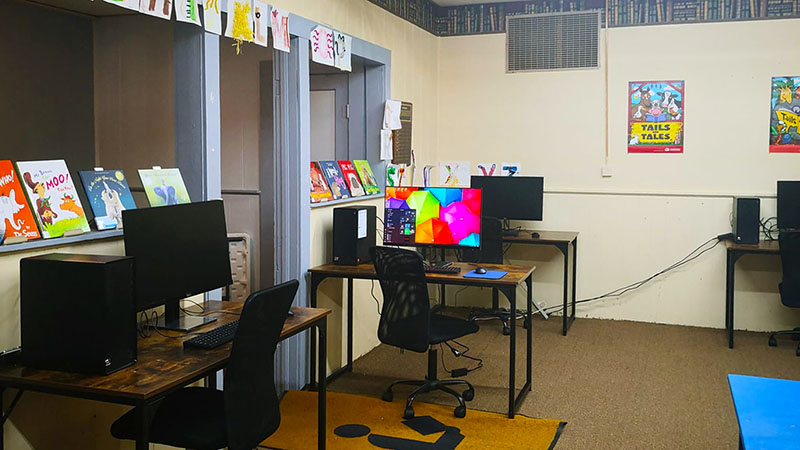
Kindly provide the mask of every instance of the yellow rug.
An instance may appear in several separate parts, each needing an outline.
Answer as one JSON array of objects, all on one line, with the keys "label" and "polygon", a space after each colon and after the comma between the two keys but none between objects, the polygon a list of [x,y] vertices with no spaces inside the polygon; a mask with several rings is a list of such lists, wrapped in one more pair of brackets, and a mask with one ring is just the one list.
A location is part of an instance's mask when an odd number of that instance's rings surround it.
[{"label": "yellow rug", "polygon": [[[371,450],[380,448],[398,450],[482,450],[493,449],[516,450],[546,450],[553,449],[566,422],[550,419],[535,419],[519,415],[514,419],[508,419],[506,415],[468,409],[467,416],[461,419],[453,417],[453,407],[419,402],[414,402],[415,418],[407,422],[402,417],[405,406],[405,397],[388,403],[376,398],[356,395],[327,392],[327,448],[331,450]],[[282,450],[313,450],[317,448],[317,396],[316,392],[290,391],[284,397],[281,403],[282,420],[279,430],[260,445],[267,448]]]}]

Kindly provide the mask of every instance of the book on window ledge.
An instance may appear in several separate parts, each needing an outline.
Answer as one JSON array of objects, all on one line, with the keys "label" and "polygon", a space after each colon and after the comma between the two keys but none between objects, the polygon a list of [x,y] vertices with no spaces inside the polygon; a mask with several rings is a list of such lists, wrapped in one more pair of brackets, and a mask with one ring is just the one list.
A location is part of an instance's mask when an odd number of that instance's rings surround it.
[{"label": "book on window ledge", "polygon": [[319,203],[334,199],[333,196],[320,167],[319,162],[313,161],[310,164],[310,171],[311,189],[310,191],[312,203]]},{"label": "book on window ledge", "polygon": [[352,197],[364,196],[365,192],[355,168],[351,161],[337,161],[347,184],[349,190]]},{"label": "book on window ledge", "polygon": [[162,169],[160,168],[152,169],[139,169],[138,172],[149,203],[151,207],[191,203],[190,197],[179,169],[175,168]]},{"label": "book on window ledge", "polygon": [[48,161],[17,161],[17,167],[26,188],[26,193],[35,213],[35,217],[41,231],[42,236],[46,239],[81,233],[90,231],[90,227],[65,161],[61,160],[50,160]]},{"label": "book on window ledge", "polygon": [[122,170],[99,170],[97,171],[79,171],[79,175],[95,218],[95,226],[99,230],[122,228],[122,211],[136,208],[127,180]]},{"label": "book on window ledge", "polygon": [[380,188],[377,183],[370,166],[368,160],[354,160],[353,163],[361,179],[362,183],[367,195],[370,195],[380,193]]},{"label": "book on window ledge", "polygon": [[25,193],[15,170],[14,166],[10,160],[1,160],[0,165],[0,245],[39,239],[41,236],[26,197]]},{"label": "book on window ledge", "polygon": [[320,167],[332,193],[334,199],[345,199],[350,197],[350,193],[346,182],[336,161],[320,161]]}]

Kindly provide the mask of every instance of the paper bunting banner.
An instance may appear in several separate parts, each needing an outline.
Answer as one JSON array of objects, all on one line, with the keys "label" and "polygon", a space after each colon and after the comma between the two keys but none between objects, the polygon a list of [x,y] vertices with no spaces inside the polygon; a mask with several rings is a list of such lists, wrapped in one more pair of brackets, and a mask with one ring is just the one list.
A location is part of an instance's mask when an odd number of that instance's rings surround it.
[{"label": "paper bunting banner", "polygon": [[488,163],[478,163],[477,165],[478,171],[478,175],[483,176],[494,176],[500,173],[497,170],[497,163],[490,162]]},{"label": "paper bunting banner", "polygon": [[188,23],[192,23],[198,26],[202,26],[201,22],[199,9],[202,7],[201,0],[175,0],[175,12],[177,21]]},{"label": "paper bunting banner", "polygon": [[273,39],[273,47],[277,50],[288,52],[290,51],[289,20],[289,13],[286,11],[276,7],[272,7],[270,15],[271,17],[271,24]]},{"label": "paper bunting banner", "polygon": [[334,50],[333,46],[334,36],[332,30],[322,26],[317,26],[311,31],[310,36],[312,56],[312,60],[317,63],[332,66],[334,65]]},{"label": "paper bunting banner", "polygon": [[218,35],[222,35],[222,23],[221,12],[219,2],[222,0],[206,0],[203,20],[206,32],[214,33]]},{"label": "paper bunting banner", "polygon": [[105,3],[113,4],[124,8],[139,11],[139,0],[104,0]]},{"label": "paper bunting banner", "polygon": [[262,46],[267,47],[268,45],[268,40],[270,17],[270,6],[262,0],[253,0],[254,18],[255,43]]},{"label": "paper bunting banner", "polygon": [[172,0],[140,0],[139,11],[142,13],[168,20],[171,20],[172,6]]},{"label": "paper bunting banner", "polygon": [[352,37],[344,34],[338,32],[334,32],[334,53],[335,57],[334,66],[344,71],[351,71],[351,53]]},{"label": "paper bunting banner", "polygon": [[244,42],[254,42],[253,19],[253,11],[252,0],[233,0],[228,3],[229,7],[228,18],[224,36],[235,39],[234,45],[238,55],[241,50],[241,44]]}]

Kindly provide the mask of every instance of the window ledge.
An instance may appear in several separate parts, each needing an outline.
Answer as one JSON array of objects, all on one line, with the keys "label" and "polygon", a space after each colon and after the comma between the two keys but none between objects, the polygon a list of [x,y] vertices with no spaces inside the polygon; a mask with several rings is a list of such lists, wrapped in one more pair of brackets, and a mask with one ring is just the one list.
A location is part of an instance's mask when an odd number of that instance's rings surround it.
[{"label": "window ledge", "polygon": [[310,205],[312,209],[317,208],[330,206],[335,205],[340,205],[352,203],[356,203],[361,202],[367,200],[383,198],[385,194],[381,193],[374,194],[365,196],[353,197],[350,198],[333,200],[319,203],[313,203]]},{"label": "window ledge", "polygon": [[28,251],[41,248],[56,247],[72,244],[108,239],[119,238],[123,237],[123,230],[118,230],[114,230],[94,231],[74,236],[46,239],[41,239],[15,244],[0,245],[0,255],[10,253]]}]

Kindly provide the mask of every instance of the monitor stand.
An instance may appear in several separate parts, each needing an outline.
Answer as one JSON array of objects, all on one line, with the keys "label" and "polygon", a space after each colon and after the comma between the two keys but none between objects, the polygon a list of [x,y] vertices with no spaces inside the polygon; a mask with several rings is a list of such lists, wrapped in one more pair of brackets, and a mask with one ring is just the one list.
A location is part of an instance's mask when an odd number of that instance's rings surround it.
[{"label": "monitor stand", "polygon": [[190,331],[194,329],[217,320],[216,318],[205,317],[185,315],[181,315],[179,305],[180,301],[170,301],[165,304],[165,313],[163,317],[159,317],[158,324],[158,328],[176,331]]},{"label": "monitor stand", "polygon": [[503,225],[502,236],[506,237],[507,236],[511,236],[515,237],[519,235],[519,229],[512,229],[510,226],[510,221],[508,220],[503,220]]}]

